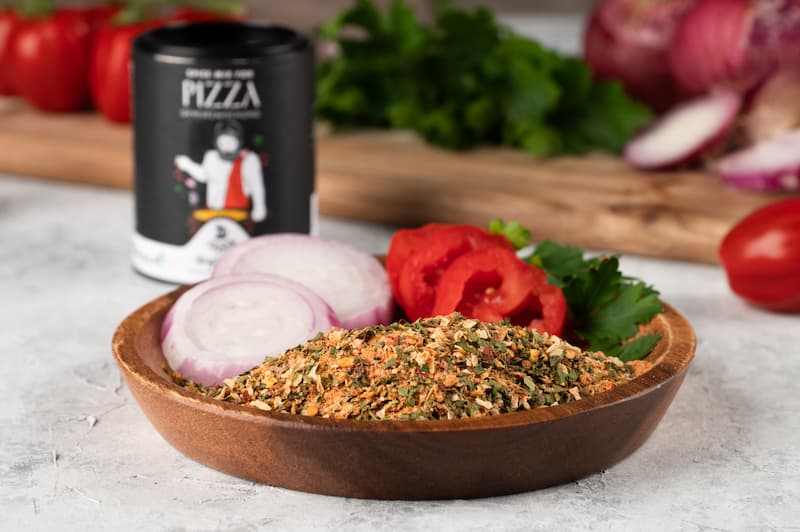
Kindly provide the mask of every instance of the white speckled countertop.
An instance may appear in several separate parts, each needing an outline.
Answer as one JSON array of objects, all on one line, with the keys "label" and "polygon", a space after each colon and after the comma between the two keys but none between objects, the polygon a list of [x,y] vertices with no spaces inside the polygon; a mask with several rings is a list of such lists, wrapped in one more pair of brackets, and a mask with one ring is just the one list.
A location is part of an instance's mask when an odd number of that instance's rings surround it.
[{"label": "white speckled countertop", "polygon": [[[136,275],[129,266],[128,252],[132,215],[131,193],[0,177],[0,396],[0,530],[239,530],[266,529],[341,530],[800,530],[800,317],[772,315],[749,308],[730,294],[720,268],[625,256],[624,270],[650,281],[694,324],[699,340],[697,356],[671,408],[649,441],[629,458],[609,470],[574,483],[531,493],[487,499],[426,502],[382,502],[319,496],[259,485],[222,474],[188,459],[168,445],[151,426],[123,384],[110,352],[111,335],[118,322],[133,309],[171,287]],[[385,251],[391,229],[325,219],[321,228],[324,236],[335,237],[374,252]]]}]

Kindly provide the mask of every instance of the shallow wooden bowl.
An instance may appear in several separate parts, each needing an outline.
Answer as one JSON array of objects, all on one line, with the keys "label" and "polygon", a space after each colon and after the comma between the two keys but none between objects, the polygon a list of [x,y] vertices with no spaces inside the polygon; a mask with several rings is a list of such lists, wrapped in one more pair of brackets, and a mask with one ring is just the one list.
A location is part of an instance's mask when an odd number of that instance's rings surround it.
[{"label": "shallow wooden bowl", "polygon": [[645,328],[661,333],[663,338],[648,359],[656,364],[649,372],[608,392],[559,406],[465,420],[409,421],[373,421],[337,420],[276,413],[220,402],[188,391],[174,384],[163,370],[165,363],[159,340],[160,324],[166,312],[185,288],[164,295],[135,311],[120,324],[113,338],[113,352],[127,384],[152,424],[171,445],[195,460],[226,473],[277,486],[321,494],[376,499],[435,499],[481,497],[522,492],[570,481],[607,468],[623,459],[645,442],[663,416],[683,380],[695,349],[695,334],[686,319],[669,306]]}]

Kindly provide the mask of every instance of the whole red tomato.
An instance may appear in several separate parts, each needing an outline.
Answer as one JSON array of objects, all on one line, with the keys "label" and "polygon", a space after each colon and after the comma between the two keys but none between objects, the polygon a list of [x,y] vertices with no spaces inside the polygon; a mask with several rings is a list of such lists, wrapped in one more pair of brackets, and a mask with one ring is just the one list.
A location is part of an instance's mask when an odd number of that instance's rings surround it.
[{"label": "whole red tomato", "polygon": [[730,231],[721,244],[719,254],[731,288],[734,292],[751,303],[772,310],[786,312],[800,312],[800,197],[769,204],[747,216]]},{"label": "whole red tomato", "polygon": [[90,74],[90,90],[94,105],[105,117],[114,122],[127,123],[131,121],[131,90],[130,69],[131,49],[133,40],[144,31],[161,26],[169,22],[195,22],[239,19],[238,15],[229,15],[189,8],[178,9],[169,19],[155,19],[137,23],[116,25],[112,22],[104,26],[96,33],[92,43]]},{"label": "whole red tomato", "polygon": [[112,18],[121,11],[121,6],[118,4],[103,4],[91,6],[85,9],[86,16],[92,33],[96,33],[109,24]]},{"label": "whole red tomato", "polygon": [[89,25],[83,11],[75,9],[62,9],[47,17],[28,20],[20,20],[14,33],[9,63],[16,91],[34,106],[42,111],[59,112],[79,109],[86,103],[88,94],[88,75]]},{"label": "whole red tomato", "polygon": [[15,93],[14,87],[12,81],[10,63],[11,52],[10,45],[12,41],[15,30],[18,24],[18,19],[14,13],[10,11],[0,11],[0,95],[11,95]]},{"label": "whole red tomato", "polygon": [[131,99],[130,64],[132,42],[138,35],[147,30],[162,25],[161,21],[149,21],[141,23],[115,26],[111,25],[104,27],[95,35],[91,55],[90,89],[94,105],[105,117],[114,122],[127,123],[131,121]]}]

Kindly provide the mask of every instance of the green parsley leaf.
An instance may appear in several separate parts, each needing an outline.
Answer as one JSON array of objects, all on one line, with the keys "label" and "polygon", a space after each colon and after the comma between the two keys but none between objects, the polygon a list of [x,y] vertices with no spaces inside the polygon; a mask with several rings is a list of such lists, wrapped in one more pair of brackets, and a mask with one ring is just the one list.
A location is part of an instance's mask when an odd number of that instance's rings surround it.
[{"label": "green parsley leaf", "polygon": [[504,235],[516,249],[521,249],[529,245],[532,236],[531,231],[523,227],[517,221],[511,221],[506,223],[500,218],[495,218],[490,223],[488,229],[490,233]]},{"label": "green parsley leaf", "polygon": [[[638,325],[649,321],[663,310],[656,290],[635,278],[623,276],[619,269],[619,260],[616,256],[584,259],[583,253],[579,248],[563,246],[546,240],[537,247],[531,259],[531,263],[541,267],[548,273],[549,281],[561,288],[574,319],[574,332],[587,343],[589,349],[608,352],[623,348],[621,344],[638,333]],[[648,342],[643,340],[626,349],[626,356],[634,356],[647,347]]]},{"label": "green parsley leaf", "polygon": [[[658,298],[658,291],[636,278],[622,274],[619,268],[619,258],[614,256],[584,258],[584,251],[577,247],[564,246],[551,241],[544,241],[537,245],[533,253],[527,260],[547,273],[549,283],[561,288],[572,316],[574,334],[583,341],[590,350],[602,351],[611,356],[617,356],[625,361],[640,359],[650,353],[661,337],[656,334],[649,334],[638,337],[639,325],[646,323],[664,310]],[[505,235],[518,250],[528,244],[532,233],[515,221],[505,222],[500,218],[492,220],[489,226],[489,232]],[[551,362],[557,358],[551,357]]]},{"label": "green parsley leaf", "polygon": [[571,126],[564,130],[572,133],[581,139],[587,145],[596,147],[611,152],[617,153],[623,148],[627,141],[627,136],[632,129],[636,129],[649,120],[650,112],[646,107],[633,101],[626,95],[618,82],[606,82],[593,86],[579,110],[570,114],[568,122]]},{"label": "green parsley leaf", "polygon": [[427,141],[448,148],[461,149],[486,144],[520,148],[537,157],[580,152],[595,148],[618,152],[634,132],[651,118],[649,110],[629,98],[615,82],[596,81],[583,60],[562,56],[500,25],[488,9],[462,10],[443,0],[434,1],[434,20],[430,23],[421,22],[405,0],[394,0],[386,10],[379,9],[373,0],[359,0],[317,30],[321,38],[335,44],[339,53],[318,62],[316,111],[319,117],[338,127],[388,127],[414,130]]},{"label": "green parsley leaf", "polygon": [[642,292],[643,287],[642,283],[628,284],[616,283],[599,287],[603,292],[603,297],[607,298],[605,302],[598,302],[597,306],[590,308],[583,324],[576,328],[576,332],[582,337],[594,342],[606,341],[613,342],[620,342],[636,334],[638,324],[645,323],[664,310],[655,294],[644,296]]},{"label": "green parsley leaf", "polygon": [[[584,261],[585,271],[566,282],[563,288],[564,295],[574,313],[582,318],[591,325],[591,317],[611,302],[617,295],[617,290],[622,276],[618,268],[618,259],[614,257],[605,257],[597,261]],[[588,325],[579,321],[576,329],[583,329]],[[585,334],[580,334],[585,338]]]},{"label": "green parsley leaf", "polygon": [[579,248],[560,245],[550,241],[544,241],[537,246],[534,255],[530,258],[531,263],[545,270],[548,274],[548,282],[562,289],[570,279],[579,277],[585,273],[586,264],[583,258],[583,251]]},{"label": "green parsley leaf", "polygon": [[604,350],[605,355],[615,356],[625,362],[643,359],[651,352],[661,339],[661,334],[654,333],[643,335],[632,340],[608,349]]}]

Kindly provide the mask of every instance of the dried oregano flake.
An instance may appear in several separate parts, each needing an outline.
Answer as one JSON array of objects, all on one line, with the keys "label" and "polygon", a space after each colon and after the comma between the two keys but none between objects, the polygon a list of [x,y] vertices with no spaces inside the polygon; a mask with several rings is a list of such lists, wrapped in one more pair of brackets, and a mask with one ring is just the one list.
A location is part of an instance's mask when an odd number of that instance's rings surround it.
[{"label": "dried oregano flake", "polygon": [[220,400],[277,412],[343,419],[385,420],[446,419],[477,417],[561,404],[606,391],[647,371],[651,365],[645,361],[625,362],[598,352],[585,352],[558,337],[502,322],[493,325],[456,314],[354,330],[332,329],[236,378],[227,380],[221,386],[205,387],[173,375],[178,384]]}]

